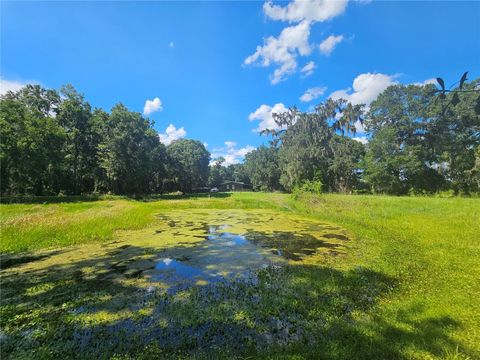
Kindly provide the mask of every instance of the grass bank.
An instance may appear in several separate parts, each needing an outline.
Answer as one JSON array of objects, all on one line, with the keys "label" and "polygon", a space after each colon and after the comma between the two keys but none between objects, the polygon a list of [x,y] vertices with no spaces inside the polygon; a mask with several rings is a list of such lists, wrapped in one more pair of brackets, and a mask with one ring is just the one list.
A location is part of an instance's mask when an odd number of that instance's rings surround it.
[{"label": "grass bank", "polygon": [[378,306],[368,319],[361,319],[360,323],[364,322],[364,332],[374,329],[387,341],[396,342],[401,354],[408,358],[432,358],[434,353],[441,358],[480,358],[480,301],[477,296],[480,292],[480,205],[479,199],[457,198],[447,199],[416,197],[359,196],[325,195],[320,197],[305,197],[294,204],[297,211],[307,213],[319,219],[332,221],[352,231],[357,237],[346,257],[330,265],[336,268],[348,268],[362,266],[395,279],[397,283],[395,294],[382,299]]},{"label": "grass bank", "polygon": [[283,208],[284,194],[243,193],[245,194],[215,194],[210,197],[204,194],[185,196],[175,196],[147,197],[139,200],[109,197],[104,200],[96,201],[79,201],[76,197],[72,202],[68,197],[64,198],[65,202],[59,203],[57,198],[54,202],[44,202],[40,204],[35,201],[29,204],[0,204],[0,224],[2,232],[2,241],[0,245],[0,252],[18,252],[95,242],[107,241],[113,238],[115,231],[140,229],[147,226],[155,221],[155,214],[161,211],[177,209],[205,208],[212,209],[224,209],[235,208],[242,209]]}]

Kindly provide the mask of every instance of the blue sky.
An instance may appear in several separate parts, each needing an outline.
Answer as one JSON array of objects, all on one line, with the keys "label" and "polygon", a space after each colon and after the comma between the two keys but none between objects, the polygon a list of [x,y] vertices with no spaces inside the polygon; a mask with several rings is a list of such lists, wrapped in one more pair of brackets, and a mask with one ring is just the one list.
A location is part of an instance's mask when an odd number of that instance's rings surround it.
[{"label": "blue sky", "polygon": [[480,2],[414,1],[334,1],[313,0],[298,2],[82,2],[1,2],[1,90],[12,89],[29,82],[39,83],[46,87],[57,88],[66,83],[73,84],[93,106],[109,109],[120,101],[132,110],[149,114],[164,143],[181,136],[197,139],[207,143],[214,156],[223,155],[232,163],[240,161],[245,153],[267,140],[255,131],[272,125],[271,113],[295,105],[304,110],[329,97],[345,97],[353,102],[370,103],[388,84],[424,82],[441,75],[450,85],[469,69],[471,78],[480,77]]}]

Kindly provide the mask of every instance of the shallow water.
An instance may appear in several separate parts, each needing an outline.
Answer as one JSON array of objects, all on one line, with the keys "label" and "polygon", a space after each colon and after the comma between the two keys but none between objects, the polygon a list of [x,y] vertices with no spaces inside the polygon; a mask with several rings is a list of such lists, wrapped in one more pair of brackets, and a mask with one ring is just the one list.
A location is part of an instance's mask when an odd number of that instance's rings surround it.
[{"label": "shallow water", "polygon": [[[192,237],[202,240],[186,248],[174,248],[166,251],[158,260],[154,270],[144,273],[153,281],[161,281],[172,285],[182,283],[186,285],[213,283],[227,279],[252,279],[254,271],[273,265],[283,265],[290,261],[298,262],[323,250],[327,249],[332,253],[344,245],[330,239],[347,240],[346,235],[338,232],[339,228],[325,224],[310,222],[305,219],[295,219],[296,227],[286,232],[285,222],[283,218],[284,226],[278,228],[274,221],[275,217],[270,214],[263,216],[253,216],[249,213],[234,217],[226,211],[219,216],[211,220],[214,224],[208,224],[209,214],[200,214],[207,221],[184,221],[179,217],[160,215],[161,220],[170,228],[178,230],[172,233],[177,238],[187,237],[190,232],[202,232]],[[161,234],[165,231],[156,229],[155,234]],[[226,222],[220,225],[220,221]]]},{"label": "shallow water", "polygon": [[[348,238],[346,231],[336,226],[283,212],[264,210],[201,210],[189,209],[160,213],[152,225],[141,230],[117,232],[111,241],[20,255],[1,257],[4,267],[0,272],[0,278],[12,304],[18,304],[21,295],[21,306],[27,308],[40,303],[34,312],[28,312],[33,324],[38,323],[36,314],[40,313],[45,320],[65,315],[69,324],[73,315],[76,326],[68,340],[75,349],[96,354],[97,349],[110,349],[115,353],[120,346],[128,348],[134,339],[141,347],[152,341],[166,348],[211,349],[220,346],[234,346],[252,342],[263,348],[274,343],[283,344],[310,341],[305,328],[311,314],[283,313],[283,307],[275,305],[277,298],[297,298],[294,287],[296,280],[289,277],[294,266],[307,269],[320,264],[328,256],[345,252]],[[33,325],[27,332],[12,336],[11,344],[22,340],[28,345],[40,327]],[[61,308],[50,304],[62,304]]]},{"label": "shallow water", "polygon": [[178,210],[159,214],[156,223],[149,228],[136,231],[125,231],[117,233],[113,242],[101,244],[94,244],[62,249],[61,251],[35,254],[24,260],[12,261],[10,271],[46,271],[53,267],[72,272],[78,277],[139,280],[149,287],[154,283],[162,288],[185,288],[228,280],[239,279],[253,280],[256,271],[273,265],[280,266],[289,263],[307,263],[311,261],[318,262],[318,256],[343,253],[348,236],[344,230],[334,225],[317,222],[310,219],[285,213],[265,210],[244,211],[238,210]]}]

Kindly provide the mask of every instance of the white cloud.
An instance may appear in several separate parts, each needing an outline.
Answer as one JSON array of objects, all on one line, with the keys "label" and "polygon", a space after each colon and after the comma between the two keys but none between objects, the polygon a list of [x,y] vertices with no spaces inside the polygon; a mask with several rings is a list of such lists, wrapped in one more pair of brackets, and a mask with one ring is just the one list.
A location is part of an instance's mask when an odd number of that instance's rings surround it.
[{"label": "white cloud", "polygon": [[264,3],[263,8],[265,15],[271,19],[292,22],[299,22],[304,20],[322,22],[333,18],[341,14],[345,11],[348,1],[349,0],[294,0],[284,7],[272,4],[272,1],[268,1]]},{"label": "white cloud", "polygon": [[427,79],[422,82],[416,82],[412,83],[412,85],[423,86],[430,84],[432,84],[436,85],[437,83],[437,82],[436,78],[429,78],[431,79]]},{"label": "white cloud", "polygon": [[[365,104],[367,111],[371,102],[375,100],[381,92],[382,93],[389,86],[397,83],[394,79],[398,76],[394,75],[389,75],[378,73],[365,73],[357,76],[353,82],[353,90],[349,88],[350,89],[339,90],[332,93],[329,97],[334,100],[342,98],[348,101],[354,105],[361,104]],[[354,125],[358,133],[365,133],[365,128],[358,120]]]},{"label": "white cloud", "polygon": [[304,102],[309,102],[323,95],[325,92],[327,88],[325,87],[316,87],[306,90],[306,91],[300,98],[301,101]]},{"label": "white cloud", "polygon": [[203,142],[203,145],[206,149],[208,147],[208,143],[207,142]]},{"label": "white cloud", "polygon": [[369,142],[369,139],[365,136],[361,136],[357,137],[353,137],[352,139],[361,143],[365,145]]},{"label": "white cloud", "polygon": [[[216,159],[216,158],[221,157],[225,158],[224,166],[228,166],[233,164],[237,164],[243,161],[245,155],[254,150],[255,150],[255,147],[250,145],[241,148],[237,148],[236,142],[230,141],[224,141],[225,146],[224,147],[213,149],[212,155],[212,159]],[[212,164],[214,161],[212,160]]]},{"label": "white cloud", "polygon": [[250,152],[256,149],[254,146],[248,145],[247,146],[239,149],[236,152],[237,155],[243,157]]},{"label": "white cloud", "polygon": [[314,62],[313,61],[309,61],[300,71],[302,75],[303,78],[307,77],[313,74],[313,73],[316,68],[316,66]]},{"label": "white cloud", "polygon": [[164,110],[163,109],[162,105],[162,101],[157,97],[152,100],[146,100],[144,107],[144,112],[143,110],[144,115],[148,115],[155,112]]},{"label": "white cloud", "polygon": [[247,57],[244,61],[244,65],[250,65],[257,64],[263,67],[267,67],[273,64],[278,65],[274,72],[270,77],[271,84],[276,84],[284,80],[290,75],[296,71],[297,65],[296,59],[298,55],[305,56],[311,54],[311,48],[308,42],[310,31],[310,22],[304,21],[296,25],[284,28],[278,38],[271,36],[264,40],[264,46],[257,46],[255,53]]},{"label": "white cloud", "polygon": [[160,140],[163,144],[168,145],[172,143],[174,141],[185,137],[187,133],[183,127],[177,129],[173,124],[171,124],[166,128],[165,133],[160,133],[159,136]]},{"label": "white cloud", "polygon": [[338,44],[344,40],[344,36],[342,35],[334,36],[336,35],[330,35],[330,36],[320,43],[319,48],[321,53],[327,56],[329,56],[333,51],[337,45]]},{"label": "white cloud", "polygon": [[173,48],[175,44],[174,43],[173,41],[169,43],[169,47],[172,48]]},{"label": "white cloud", "polygon": [[17,91],[28,84],[37,83],[35,82],[24,82],[8,80],[1,78],[0,79],[0,95],[3,95],[10,91],[16,92]]},{"label": "white cloud", "polygon": [[225,141],[225,143],[224,143],[228,149],[234,148],[236,145],[236,143],[232,141]]},{"label": "white cloud", "polygon": [[[248,65],[257,64],[263,67],[267,67],[273,65],[277,66],[270,78],[271,84],[277,84],[296,72],[297,68],[297,57],[310,55],[311,49],[309,42],[310,29],[313,23],[327,21],[343,13],[348,3],[348,0],[294,0],[285,6],[274,5],[270,0],[263,4],[263,10],[266,16],[274,20],[286,21],[297,24],[284,28],[278,37],[270,36],[264,40],[263,46],[257,46],[255,53],[247,57],[244,61],[244,65]],[[311,75],[314,69],[314,63],[310,61],[301,71],[305,77]]]},{"label": "white cloud", "polygon": [[378,73],[365,73],[357,76],[353,82],[353,89],[346,89],[333,92],[329,97],[335,100],[341,98],[347,100],[353,104],[366,104],[367,107],[372,101],[376,99],[378,95],[391,85],[396,84],[396,75],[389,75]]},{"label": "white cloud", "polygon": [[280,129],[280,128],[273,118],[273,113],[283,113],[288,110],[283,103],[276,103],[273,107],[264,104],[260,106],[257,110],[249,115],[249,120],[252,121],[259,120],[260,122],[257,128],[253,130],[256,132],[260,132],[267,129],[276,130]]}]

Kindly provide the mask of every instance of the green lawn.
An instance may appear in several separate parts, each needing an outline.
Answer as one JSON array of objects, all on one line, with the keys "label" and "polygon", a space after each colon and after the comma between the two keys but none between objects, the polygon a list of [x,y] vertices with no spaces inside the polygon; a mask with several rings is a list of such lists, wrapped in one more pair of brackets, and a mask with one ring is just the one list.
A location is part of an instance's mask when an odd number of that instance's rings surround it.
[{"label": "green lawn", "polygon": [[[480,205],[479,199],[331,195],[305,196],[297,200],[286,194],[236,193],[184,198],[168,197],[134,200],[123,198],[84,202],[0,205],[2,236],[0,247],[2,254],[1,344],[2,358],[189,358],[194,354],[199,358],[235,358],[390,359],[478,359],[480,355]],[[151,229],[158,229],[159,214],[192,209],[205,212],[235,209],[275,212],[338,225],[350,234],[346,251],[338,255],[320,255],[280,268],[270,268],[260,271],[258,284],[235,283],[213,289],[196,287],[174,295],[157,292],[145,297],[149,284],[138,278],[117,279],[99,276],[103,265],[116,260],[129,261],[131,257],[148,257]],[[75,250],[68,263],[48,263],[48,255]],[[142,246],[130,246],[128,254],[115,252],[124,243],[135,244],[136,239],[143,239]],[[37,260],[47,261],[48,268],[35,268]],[[168,334],[169,344],[154,341]],[[86,340],[89,344],[87,350],[79,343]]]}]

